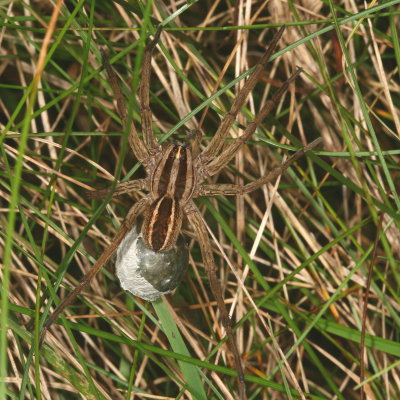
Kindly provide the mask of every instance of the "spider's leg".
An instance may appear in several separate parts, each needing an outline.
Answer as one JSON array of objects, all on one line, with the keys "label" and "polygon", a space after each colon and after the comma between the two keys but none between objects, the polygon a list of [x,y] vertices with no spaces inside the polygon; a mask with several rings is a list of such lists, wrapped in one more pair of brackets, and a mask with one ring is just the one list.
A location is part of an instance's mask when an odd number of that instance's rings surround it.
[{"label": "spider's leg", "polygon": [[229,133],[230,129],[236,118],[240,110],[246,101],[249,94],[253,89],[263,73],[266,65],[268,62],[277,44],[283,33],[285,26],[282,26],[278,32],[274,36],[268,48],[255,67],[253,71],[246,81],[244,85],[237,95],[232,105],[230,110],[222,119],[217,131],[207,146],[200,155],[202,160],[209,160],[216,156],[223,145],[226,137]]},{"label": "spider's leg", "polygon": [[143,198],[132,206],[121,225],[119,230],[111,243],[88,272],[82,279],[78,285],[68,296],[64,298],[44,324],[40,336],[39,343],[42,343],[45,337],[47,331],[51,325],[68,305],[72,303],[79,294],[87,287],[103,265],[109,260],[120,244],[129,230],[131,229],[137,216],[143,212],[148,202],[148,198]]},{"label": "spider's leg", "polygon": [[[113,197],[121,195],[127,193],[129,193],[147,188],[147,179],[136,179],[138,180],[133,180],[121,183],[117,183],[113,192]],[[110,190],[109,188],[104,188],[106,189],[92,190],[85,193],[87,198],[104,198],[109,194]]]},{"label": "spider's leg", "polygon": [[254,191],[267,183],[273,181],[278,177],[289,167],[306,153],[318,145],[323,140],[319,138],[299,150],[291,156],[279,166],[271,170],[265,176],[245,185],[225,184],[219,184],[201,185],[197,191],[195,192],[193,197],[202,196],[236,195],[242,195]]},{"label": "spider's leg", "polygon": [[145,144],[150,151],[159,147],[152,128],[152,113],[150,107],[150,86],[151,64],[152,53],[158,42],[162,30],[160,27],[156,32],[152,41],[147,44],[144,52],[139,95],[141,114],[143,137]]},{"label": "spider's leg", "polygon": [[230,350],[233,355],[238,376],[239,396],[240,400],[246,400],[246,394],[244,376],[241,360],[232,330],[232,323],[226,308],[216,273],[216,268],[212,254],[211,245],[206,228],[201,215],[198,209],[194,203],[191,200],[185,208],[186,213],[190,223],[194,230],[199,242],[202,256],[208,276],[211,288],[217,303],[221,315],[222,323],[226,331],[226,333]]},{"label": "spider's leg", "polygon": [[[122,124],[125,129],[127,128],[127,123],[128,117],[126,103],[115,73],[110,64],[105,53],[102,52],[103,63],[105,67],[115,96],[117,101],[117,110],[119,115],[121,119]],[[129,130],[129,142],[132,150],[136,158],[142,163],[148,158],[149,152],[143,142],[139,137],[134,124],[131,119]]]},{"label": "spider's leg", "polygon": [[249,140],[256,130],[258,126],[265,118],[269,114],[280,98],[287,90],[290,83],[296,79],[298,75],[303,71],[300,67],[274,94],[271,100],[266,103],[255,117],[253,121],[247,126],[243,134],[234,141],[227,145],[221,153],[221,154],[206,165],[203,179],[213,175],[220,171],[232,158],[243,144],[248,140]]}]

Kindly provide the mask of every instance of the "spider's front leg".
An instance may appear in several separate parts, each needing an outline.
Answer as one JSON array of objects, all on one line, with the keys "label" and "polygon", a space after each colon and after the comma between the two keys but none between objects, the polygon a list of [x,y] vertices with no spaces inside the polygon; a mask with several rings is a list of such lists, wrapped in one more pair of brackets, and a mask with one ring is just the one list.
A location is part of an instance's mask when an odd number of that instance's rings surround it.
[{"label": "spider's front leg", "polygon": [[128,232],[132,227],[138,215],[143,213],[149,201],[147,197],[146,197],[134,204],[123,221],[119,230],[109,246],[102,254],[97,261],[83,278],[75,289],[65,298],[62,301],[44,324],[40,336],[39,343],[42,343],[49,328],[67,306],[72,303],[79,294],[87,287],[103,265],[108,262]]},{"label": "spider's front leg", "polygon": [[200,155],[202,160],[210,160],[217,155],[224,144],[224,142],[240,110],[245,103],[250,93],[254,88],[264,71],[265,67],[269,60],[275,48],[285,29],[285,26],[282,26],[272,39],[270,44],[261,58],[258,62],[253,71],[246,81],[244,85],[237,95],[228,113],[223,117],[217,130],[211,141]]},{"label": "spider's front leg", "polygon": [[212,176],[219,172],[233,157],[240,148],[255,132],[260,123],[262,122],[275,106],[281,97],[287,90],[291,82],[293,82],[302,71],[300,67],[296,72],[291,75],[288,80],[283,83],[283,84],[273,96],[271,100],[267,101],[266,103],[255,117],[253,121],[247,126],[243,134],[231,143],[226,146],[220,154],[219,156],[214,159],[205,167],[204,174],[205,177]]},{"label": "spider's front leg", "polygon": [[159,146],[154,134],[152,127],[152,113],[150,107],[150,86],[151,64],[152,53],[157,44],[162,31],[159,27],[154,36],[154,38],[146,47],[144,52],[139,95],[141,114],[141,119],[144,143],[150,152],[157,150]]},{"label": "spider's front leg", "polygon": [[149,152],[143,142],[138,135],[137,131],[133,122],[131,119],[129,129],[127,128],[128,116],[126,104],[125,100],[117,79],[116,75],[109,62],[105,53],[106,52],[102,52],[102,57],[104,66],[106,69],[113,92],[117,102],[117,111],[122,123],[122,126],[129,131],[129,143],[133,152],[135,156],[140,162],[144,163],[149,156]]},{"label": "spider's front leg", "polygon": [[[148,162],[149,156],[154,156],[155,152],[159,151],[159,146],[154,134],[152,127],[152,113],[150,107],[150,88],[151,60],[152,54],[161,34],[162,30],[160,27],[156,32],[153,39],[146,47],[144,52],[141,77],[139,92],[139,97],[142,129],[143,133],[143,142],[139,136],[132,120],[130,121],[129,134],[129,142],[132,150],[137,159],[146,167]],[[125,130],[128,120],[128,116],[126,104],[123,94],[119,86],[116,75],[111,66],[104,52],[102,54],[104,64],[114,93],[117,101],[117,110]]]},{"label": "spider's front leg", "polygon": [[230,350],[233,355],[238,376],[239,396],[240,400],[244,400],[247,398],[246,393],[244,375],[241,359],[232,331],[232,323],[225,305],[221,290],[216,273],[216,267],[214,261],[210,240],[202,217],[196,205],[191,200],[185,207],[185,212],[191,225],[193,228],[199,242],[202,256],[210,283],[211,289],[216,300],[219,311],[220,311],[222,323],[226,331],[226,333]]}]

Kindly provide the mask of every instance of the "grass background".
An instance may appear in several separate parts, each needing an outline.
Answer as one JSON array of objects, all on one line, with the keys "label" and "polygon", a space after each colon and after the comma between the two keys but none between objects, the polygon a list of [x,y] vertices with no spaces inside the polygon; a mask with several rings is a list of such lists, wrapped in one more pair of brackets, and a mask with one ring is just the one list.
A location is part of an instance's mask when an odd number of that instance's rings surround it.
[{"label": "grass background", "polygon": [[[151,96],[155,131],[161,140],[183,141],[190,128],[202,127],[204,145],[216,129],[221,116],[227,111],[244,73],[257,62],[277,26],[288,26],[269,67],[244,108],[231,134],[235,137],[297,65],[305,70],[250,141],[214,181],[241,183],[256,179],[281,161],[284,155],[320,136],[324,144],[285,173],[277,183],[240,198],[226,197],[199,199],[198,204],[213,235],[213,248],[226,301],[237,324],[235,332],[245,369],[249,399],[311,398],[316,399],[400,399],[399,291],[400,275],[399,194],[399,17],[398,0],[363,5],[352,2],[313,1],[301,3],[274,1],[135,2],[86,0],[54,3],[50,1],[2,2],[0,12],[0,122],[1,126],[0,203],[0,248],[3,262],[1,272],[0,399],[159,399],[182,398],[235,399],[236,387],[235,370],[222,333],[215,302],[207,281],[197,243],[188,226],[184,229],[191,252],[188,277],[174,293],[153,305],[140,302],[120,289],[112,264],[106,266],[90,286],[51,329],[41,350],[38,345],[39,328],[60,298],[66,295],[109,243],[124,215],[141,193],[106,201],[86,199],[83,191],[95,187],[108,187],[115,177],[130,180],[144,175],[131,153],[114,109],[111,90],[101,63],[100,49],[105,49],[124,87],[137,128],[141,126],[136,96],[145,42],[161,22],[165,31],[154,54]],[[364,363],[360,364],[361,351],[365,352]]]}]

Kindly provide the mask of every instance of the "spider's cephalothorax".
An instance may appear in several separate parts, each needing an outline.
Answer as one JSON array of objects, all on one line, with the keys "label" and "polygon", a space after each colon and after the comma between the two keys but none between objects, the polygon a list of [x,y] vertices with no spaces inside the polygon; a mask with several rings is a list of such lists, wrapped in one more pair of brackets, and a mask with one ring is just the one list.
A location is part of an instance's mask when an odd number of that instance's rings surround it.
[{"label": "spider's cephalothorax", "polygon": [[[239,399],[246,399],[245,382],[241,359],[233,336],[231,323],[218,282],[211,244],[203,218],[193,199],[200,196],[241,195],[252,191],[275,179],[287,168],[307,151],[316,146],[320,140],[315,140],[298,151],[278,167],[272,170],[265,176],[245,185],[225,184],[206,184],[203,180],[216,174],[230,161],[245,142],[251,138],[258,126],[265,118],[301,71],[299,68],[276,92],[272,98],[261,107],[254,119],[245,129],[243,134],[235,140],[226,143],[226,139],[237,116],[257,82],[264,73],[265,68],[284,30],[283,26],[274,36],[271,43],[254,68],[236,97],[229,112],[225,115],[211,140],[194,160],[190,148],[176,145],[160,146],[152,130],[152,115],[149,102],[150,84],[151,54],[157,43],[162,30],[157,31],[153,40],[147,45],[143,57],[143,63],[139,94],[143,139],[140,138],[133,123],[127,126],[128,119],[124,99],[115,75],[105,56],[104,62],[117,102],[118,112],[122,122],[129,131],[129,143],[134,154],[146,169],[147,178],[117,184],[113,195],[118,195],[144,189],[148,194],[132,206],[113,240],[79,284],[60,304],[44,325],[40,338],[42,342],[48,329],[59,315],[89,283],[103,265],[112,257],[134,225],[137,217],[141,214],[146,214],[142,230],[144,243],[152,253],[161,254],[171,248],[177,240],[184,214],[192,228],[199,243],[204,264],[209,280],[211,289],[215,297],[228,340],[229,347],[233,355],[238,377]],[[100,196],[105,195],[104,191],[99,191],[94,194]],[[151,258],[151,254],[143,258],[146,262]]]},{"label": "spider's cephalothorax", "polygon": [[176,242],[182,223],[183,208],[192,196],[195,186],[195,174],[191,150],[188,146],[172,145],[165,146],[150,178],[152,201],[146,214],[142,229],[143,238],[147,246],[154,251],[163,251],[167,250]]}]

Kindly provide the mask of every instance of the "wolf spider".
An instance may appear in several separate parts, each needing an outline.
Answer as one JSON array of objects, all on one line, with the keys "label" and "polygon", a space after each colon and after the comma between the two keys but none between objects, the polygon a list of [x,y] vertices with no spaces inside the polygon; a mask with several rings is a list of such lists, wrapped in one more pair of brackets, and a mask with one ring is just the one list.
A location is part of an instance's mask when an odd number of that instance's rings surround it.
[{"label": "wolf spider", "polygon": [[[148,194],[132,206],[112,242],[78,285],[59,305],[43,326],[40,339],[41,343],[48,329],[60,314],[92,280],[102,266],[109,260],[133,225],[139,214],[145,214],[142,229],[143,239],[147,247],[155,252],[162,252],[171,248],[176,241],[181,228],[182,218],[186,216],[197,237],[212,291],[216,299],[238,376],[239,399],[246,399],[244,375],[241,360],[232,331],[232,324],[226,308],[217,277],[210,241],[203,218],[193,199],[201,196],[242,195],[250,192],[277,178],[286,168],[319,143],[318,139],[298,151],[278,167],[272,170],[265,176],[245,185],[223,184],[202,184],[206,179],[218,173],[232,158],[246,141],[250,139],[257,128],[302,70],[298,69],[277,91],[272,98],[263,107],[241,136],[230,142],[225,141],[238,114],[263,72],[265,67],[283,32],[284,26],[275,35],[267,49],[252,71],[233,103],[230,110],[223,118],[214,136],[208,144],[199,154],[195,154],[190,147],[173,144],[159,145],[152,128],[152,115],[149,102],[151,63],[152,52],[156,46],[161,33],[160,28],[145,48],[139,94],[143,140],[139,136],[132,121],[130,124],[129,144],[135,156],[142,164],[146,172],[146,178],[117,184],[113,194],[118,195],[144,189]],[[126,126],[128,119],[125,102],[115,74],[104,56],[104,64],[117,101],[117,109],[123,125]],[[98,191],[95,195],[104,196],[106,192]]]}]

